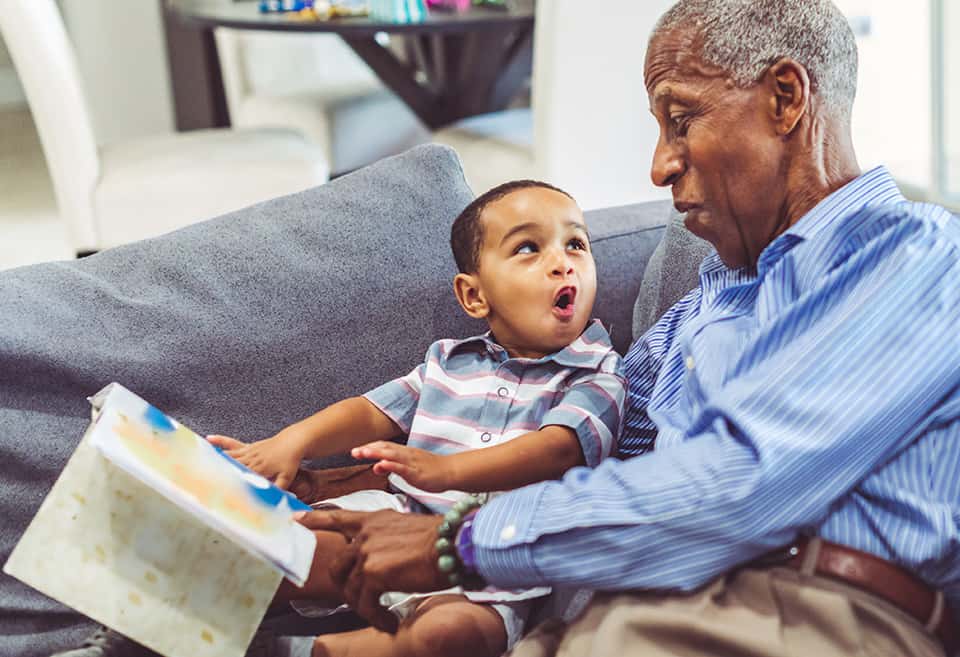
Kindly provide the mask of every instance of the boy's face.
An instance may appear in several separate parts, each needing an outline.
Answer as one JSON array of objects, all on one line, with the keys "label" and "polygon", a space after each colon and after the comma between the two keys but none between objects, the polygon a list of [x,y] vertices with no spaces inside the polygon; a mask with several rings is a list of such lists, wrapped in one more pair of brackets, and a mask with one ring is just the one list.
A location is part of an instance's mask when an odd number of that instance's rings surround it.
[{"label": "boy's face", "polygon": [[566,195],[546,188],[532,187],[515,191],[489,205],[482,213],[483,235],[478,270],[474,275],[458,275],[470,280],[474,286],[473,309],[469,307],[470,295],[457,290],[461,302],[470,315],[486,318],[496,339],[514,357],[538,358],[562,349],[578,337],[590,319],[596,292],[596,272],[583,215],[576,203]]}]

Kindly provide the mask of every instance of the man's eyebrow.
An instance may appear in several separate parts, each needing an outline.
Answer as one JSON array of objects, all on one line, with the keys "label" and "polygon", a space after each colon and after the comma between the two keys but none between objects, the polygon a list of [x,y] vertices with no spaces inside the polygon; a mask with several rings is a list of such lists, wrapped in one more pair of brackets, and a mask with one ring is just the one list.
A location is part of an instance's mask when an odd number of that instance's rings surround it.
[{"label": "man's eyebrow", "polygon": [[688,106],[692,103],[689,97],[689,91],[685,96],[683,88],[678,89],[675,84],[664,84],[659,86],[654,90],[651,110],[666,101],[669,101]]},{"label": "man's eyebrow", "polygon": [[538,225],[534,222],[527,222],[516,225],[509,230],[507,232],[501,240],[501,245],[503,245],[509,238],[518,233],[535,227]]},{"label": "man's eyebrow", "polygon": [[654,92],[653,103],[654,105],[658,105],[663,101],[672,97],[673,95],[673,89],[668,86],[664,86],[666,87],[661,87]]}]

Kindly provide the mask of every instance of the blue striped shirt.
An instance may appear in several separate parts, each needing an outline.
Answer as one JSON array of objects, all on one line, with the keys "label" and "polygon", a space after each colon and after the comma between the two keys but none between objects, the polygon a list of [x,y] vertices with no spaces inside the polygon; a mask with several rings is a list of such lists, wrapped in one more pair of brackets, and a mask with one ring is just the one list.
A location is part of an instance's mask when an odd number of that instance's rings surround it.
[{"label": "blue striped shirt", "polygon": [[886,170],[878,167],[831,194],[763,251],[754,270],[727,270],[714,254],[702,263],[699,289],[693,290],[632,346],[623,364],[630,384],[622,441],[636,450],[657,443],[654,451],[629,460],[609,459],[593,470],[575,468],[561,481],[535,484],[494,500],[479,512],[474,530],[479,570],[491,583],[573,585],[609,590],[652,589],[691,590],[738,565],[803,534],[815,535],[898,562],[945,591],[956,607],[960,597],[960,330],[960,221],[938,206],[906,202]]},{"label": "blue striped shirt", "polygon": [[[565,426],[576,432],[587,466],[595,466],[616,449],[627,386],[620,371],[621,359],[612,346],[607,331],[600,322],[594,319],[577,339],[559,351],[539,359],[511,358],[489,333],[461,340],[440,340],[431,345],[422,364],[407,375],[384,384],[364,395],[408,435],[407,445],[440,454],[449,454],[501,444],[549,425]],[[444,512],[466,494],[459,491],[429,492],[418,489],[397,475],[390,475],[392,485],[435,512]]]}]

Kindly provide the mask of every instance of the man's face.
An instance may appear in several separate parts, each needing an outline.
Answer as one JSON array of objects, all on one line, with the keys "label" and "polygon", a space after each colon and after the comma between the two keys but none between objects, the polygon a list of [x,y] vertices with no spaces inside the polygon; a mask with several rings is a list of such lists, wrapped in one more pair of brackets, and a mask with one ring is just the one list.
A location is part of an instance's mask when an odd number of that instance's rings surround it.
[{"label": "man's face", "polygon": [[531,187],[515,191],[487,206],[482,213],[483,237],[476,280],[487,305],[486,318],[496,339],[512,356],[538,358],[561,349],[577,338],[590,318],[596,291],[596,274],[587,231],[581,211],[574,201],[564,194],[542,187]]},{"label": "man's face", "polygon": [[648,47],[645,70],[645,81],[652,111],[661,129],[650,175],[655,185],[671,187],[675,205],[679,211],[687,213],[685,224],[690,231],[713,245],[726,265],[733,268],[755,264],[760,253],[775,236],[785,201],[784,140],[776,131],[771,116],[776,99],[762,83],[745,89],[737,88],[724,72],[705,65],[692,53],[698,51],[688,33],[674,32],[657,36]]}]

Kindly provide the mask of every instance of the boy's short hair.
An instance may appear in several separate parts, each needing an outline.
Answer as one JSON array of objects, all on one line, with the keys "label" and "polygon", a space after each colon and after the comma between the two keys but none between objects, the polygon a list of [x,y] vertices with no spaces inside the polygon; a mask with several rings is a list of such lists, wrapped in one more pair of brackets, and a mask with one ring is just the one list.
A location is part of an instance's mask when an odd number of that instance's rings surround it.
[{"label": "boy's short hair", "polygon": [[483,228],[480,217],[487,206],[515,191],[528,188],[539,187],[549,189],[564,194],[573,200],[572,196],[567,192],[546,182],[528,179],[523,179],[503,183],[478,196],[456,218],[452,225],[450,243],[459,272],[469,274],[476,273],[478,269],[480,252],[483,241]]}]

